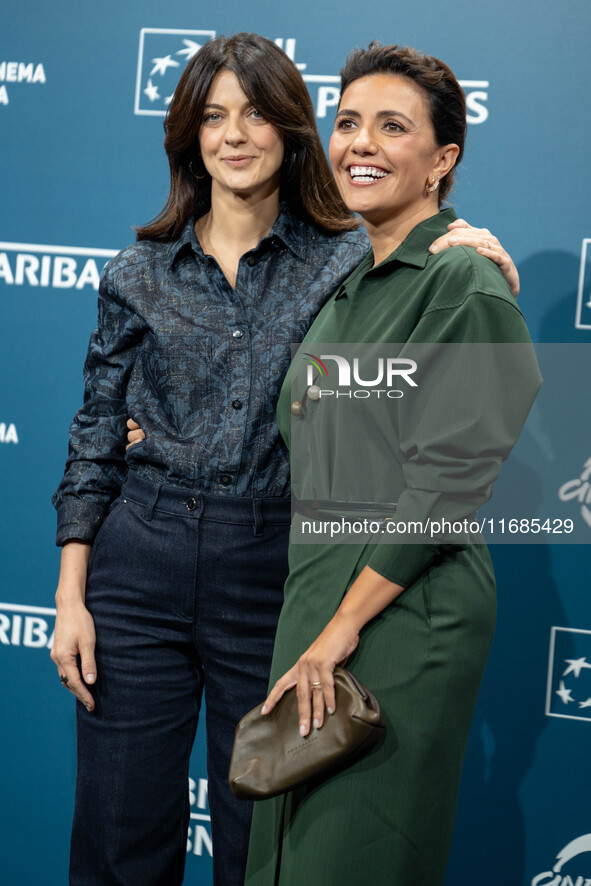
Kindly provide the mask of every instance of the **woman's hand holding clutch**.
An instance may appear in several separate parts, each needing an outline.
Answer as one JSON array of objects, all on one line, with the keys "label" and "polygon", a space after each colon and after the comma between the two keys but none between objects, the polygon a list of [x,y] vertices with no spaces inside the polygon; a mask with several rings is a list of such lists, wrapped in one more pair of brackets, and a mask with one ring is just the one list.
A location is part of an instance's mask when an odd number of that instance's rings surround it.
[{"label": "woman's hand holding clutch", "polygon": [[290,670],[276,682],[262,709],[264,714],[269,713],[286,691],[297,685],[300,733],[303,737],[308,734],[311,727],[320,728],[324,722],[325,710],[329,715],[335,711],[335,701],[333,672],[337,665],[343,666],[358,646],[360,629],[393,601],[404,590],[403,586],[385,578],[367,565],[354,581],[334,616],[321,633]]},{"label": "woman's hand holding clutch", "polygon": [[338,611],[326,627],[293,667],[276,682],[263,707],[263,714],[269,713],[286,691],[297,685],[300,735],[305,736],[310,732],[311,725],[315,728],[320,728],[324,722],[325,710],[330,715],[335,711],[335,698],[333,672],[336,665],[343,665],[356,648],[359,641],[359,631],[354,620],[342,615]]}]

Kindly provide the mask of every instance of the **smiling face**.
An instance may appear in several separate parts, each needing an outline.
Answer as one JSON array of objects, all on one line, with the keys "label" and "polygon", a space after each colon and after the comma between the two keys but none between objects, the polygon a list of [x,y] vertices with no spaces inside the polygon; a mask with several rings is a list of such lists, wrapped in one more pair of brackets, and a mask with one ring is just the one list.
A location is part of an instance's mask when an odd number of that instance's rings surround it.
[{"label": "smiling face", "polygon": [[282,138],[274,127],[266,121],[246,97],[235,74],[228,70],[223,70],[214,79],[206,103],[199,135],[199,144],[204,165],[212,180],[212,198],[217,190],[232,192],[246,197],[255,194],[264,198],[279,190],[280,174],[284,151]]},{"label": "smiling face", "polygon": [[457,145],[437,146],[427,100],[422,91],[410,79],[394,74],[371,74],[353,81],[343,92],[330,144],[329,154],[338,186],[346,205],[372,226],[395,220],[408,229],[438,211],[437,192],[426,192],[426,186],[437,178],[441,179],[453,166],[458,152]]}]

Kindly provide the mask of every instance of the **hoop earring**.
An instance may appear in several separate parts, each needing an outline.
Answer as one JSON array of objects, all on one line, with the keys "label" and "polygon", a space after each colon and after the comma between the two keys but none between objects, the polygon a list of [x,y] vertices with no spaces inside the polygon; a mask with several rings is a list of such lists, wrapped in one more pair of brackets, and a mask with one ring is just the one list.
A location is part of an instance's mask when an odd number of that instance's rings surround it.
[{"label": "hoop earring", "polygon": [[198,175],[194,170],[193,165],[193,161],[191,160],[188,165],[188,168],[193,177],[198,181],[203,179],[206,178],[206,175]]},{"label": "hoop earring", "polygon": [[436,191],[439,186],[440,182],[437,176],[434,181],[430,184],[428,179],[425,188],[426,193],[432,193]]}]

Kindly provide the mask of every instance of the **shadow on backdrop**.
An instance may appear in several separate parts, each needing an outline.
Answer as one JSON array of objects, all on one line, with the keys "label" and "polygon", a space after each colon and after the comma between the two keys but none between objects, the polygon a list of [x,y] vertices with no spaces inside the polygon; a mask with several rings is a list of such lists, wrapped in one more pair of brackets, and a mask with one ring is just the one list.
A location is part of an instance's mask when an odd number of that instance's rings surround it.
[{"label": "shadow on backdrop", "polygon": [[[537,743],[550,721],[544,714],[550,631],[552,625],[568,626],[565,602],[553,578],[551,548],[547,545],[490,546],[498,584],[498,619],[495,639],[479,697],[465,763],[456,829],[445,886],[472,886],[476,881],[483,886],[506,882],[509,871],[511,883],[529,885],[531,872],[525,870],[525,825],[528,809],[524,809],[518,792],[534,761]],[[564,252],[554,251],[534,255],[519,267],[525,310],[533,340],[543,342],[591,342],[591,331],[575,328],[580,258]],[[541,502],[544,477],[522,461],[512,460],[502,470],[499,484],[516,483],[527,492],[528,501]],[[565,412],[560,416],[543,414],[541,431],[545,439],[537,442],[560,460]],[[568,420],[574,434],[581,433],[576,412],[585,406],[566,398]],[[572,546],[572,557],[581,558],[581,575],[585,575],[585,546]],[[591,438],[581,442],[591,451]]]}]

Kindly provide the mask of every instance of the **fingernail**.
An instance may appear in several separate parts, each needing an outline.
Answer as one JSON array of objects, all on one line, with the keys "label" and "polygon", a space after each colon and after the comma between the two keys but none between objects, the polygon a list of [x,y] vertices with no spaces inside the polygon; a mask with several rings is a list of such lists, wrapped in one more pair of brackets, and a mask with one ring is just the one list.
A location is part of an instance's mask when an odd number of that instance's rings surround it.
[{"label": "fingernail", "polygon": [[332,715],[334,713],[334,709],[331,707],[327,707],[327,711],[329,715]]},{"label": "fingernail", "polygon": [[95,674],[90,673],[86,675],[86,681],[87,683],[91,683],[95,681],[96,677],[95,678]]},{"label": "fingernail", "polygon": [[266,704],[265,706],[264,704],[261,710],[261,714],[266,714],[267,710]]},{"label": "fingernail", "polygon": [[307,731],[306,728],[305,724],[300,724],[299,728],[299,732],[302,737],[304,737],[305,736]]},{"label": "fingernail", "polygon": [[434,253],[438,251],[439,247],[437,244],[434,244],[430,246],[429,249],[431,253]]},{"label": "fingernail", "polygon": [[89,704],[85,704],[86,708],[89,713],[92,712],[92,709],[90,705]]},{"label": "fingernail", "polygon": [[313,723],[313,727],[316,729],[320,728],[319,727],[319,722],[318,718],[314,718]]}]

